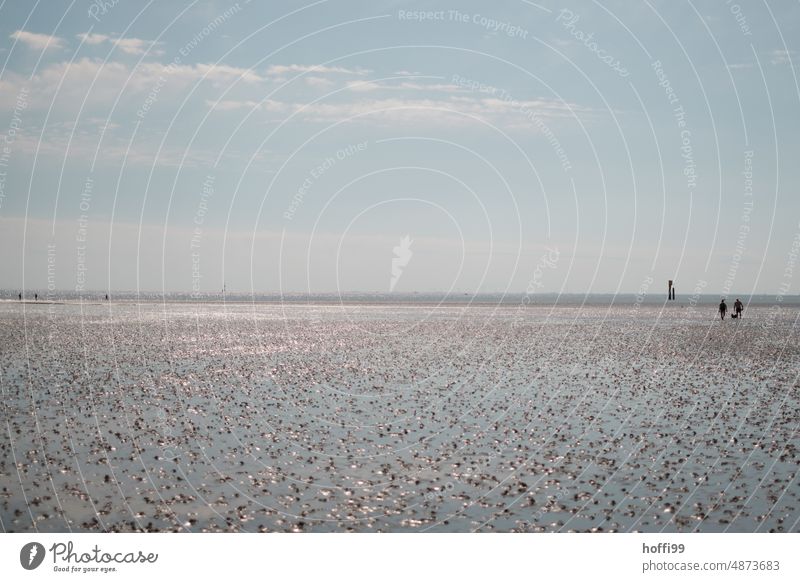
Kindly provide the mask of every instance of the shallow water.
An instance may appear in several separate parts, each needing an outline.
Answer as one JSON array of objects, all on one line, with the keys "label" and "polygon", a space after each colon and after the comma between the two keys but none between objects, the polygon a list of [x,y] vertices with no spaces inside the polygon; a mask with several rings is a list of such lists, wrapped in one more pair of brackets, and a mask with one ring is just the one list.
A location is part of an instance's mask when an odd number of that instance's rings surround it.
[{"label": "shallow water", "polygon": [[796,307],[750,307],[742,321],[716,321],[712,307],[641,306],[541,307],[446,305],[159,304],[34,305],[0,302],[0,328],[3,435],[0,439],[0,520],[5,531],[616,531],[799,531],[800,353]]}]

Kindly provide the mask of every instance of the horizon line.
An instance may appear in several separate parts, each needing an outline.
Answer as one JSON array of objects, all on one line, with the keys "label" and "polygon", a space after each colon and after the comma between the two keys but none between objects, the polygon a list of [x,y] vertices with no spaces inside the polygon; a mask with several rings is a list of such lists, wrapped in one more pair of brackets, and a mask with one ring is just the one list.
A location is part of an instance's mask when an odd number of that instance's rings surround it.
[{"label": "horizon line", "polygon": [[[222,297],[228,295],[310,295],[356,295],[409,296],[421,294],[449,296],[521,295],[540,296],[557,296],[561,295],[580,296],[603,295],[607,296],[630,295],[646,297],[655,297],[667,293],[641,293],[637,291],[546,291],[528,292],[524,290],[502,291],[480,291],[476,292],[435,290],[400,291],[354,290],[341,291],[337,290],[318,291],[298,290],[227,290],[209,291],[138,289],[91,289],[80,291],[72,289],[57,289],[51,290],[39,287],[21,288],[7,288],[0,288],[0,295],[16,296],[20,293],[38,293],[42,295],[63,295],[78,296],[101,295],[117,293],[122,294],[154,294],[158,295],[173,294],[204,297]],[[786,294],[767,292],[704,292],[677,296],[683,298],[717,296],[726,298],[736,295],[749,297],[758,296],[773,296],[780,302],[779,298],[796,297],[800,298],[800,293]]]}]

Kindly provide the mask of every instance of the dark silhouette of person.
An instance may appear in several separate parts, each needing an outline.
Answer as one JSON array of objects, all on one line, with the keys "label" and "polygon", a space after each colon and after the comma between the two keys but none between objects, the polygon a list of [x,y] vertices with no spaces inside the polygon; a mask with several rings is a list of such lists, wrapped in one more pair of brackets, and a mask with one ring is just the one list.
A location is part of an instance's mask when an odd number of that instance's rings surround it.
[{"label": "dark silhouette of person", "polygon": [[38,301],[38,293],[35,293],[35,301]]},{"label": "dark silhouette of person", "polygon": [[719,311],[721,319],[721,320],[724,319],[727,311],[727,306],[723,297],[719,306]]},{"label": "dark silhouette of person", "polygon": [[109,300],[109,296],[107,293],[105,296],[105,300],[107,301]]},{"label": "dark silhouette of person", "polygon": [[737,298],[734,304],[734,314],[735,312],[737,318],[741,318],[742,317],[743,307],[743,303]]},{"label": "dark silhouette of person", "polygon": [[22,299],[22,293],[19,293],[18,295],[20,302]]}]

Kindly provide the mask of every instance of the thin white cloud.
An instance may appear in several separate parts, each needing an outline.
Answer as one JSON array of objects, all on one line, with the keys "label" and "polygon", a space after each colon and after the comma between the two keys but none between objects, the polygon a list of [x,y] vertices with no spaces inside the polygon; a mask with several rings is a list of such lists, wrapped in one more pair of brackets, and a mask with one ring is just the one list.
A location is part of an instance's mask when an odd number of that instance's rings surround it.
[{"label": "thin white cloud", "polygon": [[221,100],[219,101],[207,100],[207,105],[213,109],[219,111],[249,110],[261,108],[261,102],[250,100]]},{"label": "thin white cloud", "polygon": [[794,51],[780,50],[775,50],[769,53],[770,61],[771,65],[779,65],[790,64],[792,58],[795,54]]},{"label": "thin white cloud", "polygon": [[266,80],[252,69],[219,64],[197,64],[192,66],[175,67],[176,74],[198,77],[202,76],[211,81],[229,82],[239,79],[247,83],[254,83]]},{"label": "thin white cloud", "polygon": [[336,74],[355,75],[362,76],[370,73],[371,71],[367,69],[359,68],[354,69],[342,67],[332,67],[320,65],[307,65],[291,64],[289,65],[273,65],[267,68],[267,74],[272,75],[284,75],[292,73],[302,73],[311,72],[319,75],[328,74]]},{"label": "thin white cloud", "polygon": [[381,84],[373,81],[356,81],[347,83],[347,86],[350,91],[359,92],[369,92],[381,90],[383,88]]},{"label": "thin white cloud", "polygon": [[143,62],[134,67],[128,63],[117,61],[103,61],[99,59],[84,58],[73,62],[52,63],[42,68],[32,77],[16,73],[9,73],[0,78],[0,107],[13,107],[19,85],[30,89],[29,107],[33,109],[50,107],[54,99],[58,109],[70,109],[80,105],[85,99],[88,106],[113,104],[123,90],[123,103],[130,102],[139,107],[147,95],[156,88],[159,92],[158,103],[166,105],[170,95],[175,96],[188,86],[202,81],[216,88],[227,87],[239,81],[244,87],[266,80],[251,69],[221,64],[167,65],[157,62]]},{"label": "thin white cloud", "polygon": [[75,36],[85,44],[92,45],[99,45],[105,43],[110,43],[126,54],[137,56],[143,55],[147,53],[156,56],[161,55],[165,52],[158,47],[162,43],[131,37],[127,38],[113,37],[108,35],[92,33],[81,33]]},{"label": "thin white cloud", "polygon": [[21,30],[17,30],[10,35],[11,38],[18,41],[35,50],[54,49],[64,48],[64,39],[56,36],[36,33]]},{"label": "thin white cloud", "polygon": [[440,125],[469,125],[481,121],[504,128],[536,128],[535,120],[569,119],[578,116],[585,117],[592,110],[573,104],[547,100],[509,101],[496,98],[465,96],[451,96],[447,98],[396,98],[362,99],[354,101],[314,103],[310,104],[269,99],[262,102],[251,100],[228,100],[217,103],[209,101],[208,105],[219,111],[251,110],[258,109],[274,117],[283,119],[295,113],[299,120],[324,123],[332,123],[352,118],[387,124],[400,123],[424,123]]},{"label": "thin white cloud", "polygon": [[[271,120],[281,120],[294,113],[298,121],[329,123],[351,118],[381,124],[426,123],[451,126],[476,124],[476,119],[508,129],[515,128],[536,129],[537,119],[564,119],[592,114],[592,110],[577,105],[542,99],[512,101],[481,93],[475,93],[437,79],[394,80],[353,85],[334,99],[308,105],[309,98],[301,96],[263,101],[264,83],[274,84],[275,80],[252,69],[223,64],[168,65],[160,62],[141,62],[134,66],[127,62],[85,58],[72,62],[51,63],[40,70],[31,78],[11,73],[0,80],[0,106],[12,106],[16,88],[20,83],[29,89],[31,109],[48,108],[56,102],[53,121],[59,121],[59,113],[68,116],[85,103],[84,115],[99,117],[105,115],[105,107],[117,103],[117,110],[137,115],[149,98],[146,115],[169,114],[176,101],[190,87],[202,82],[203,88],[196,96],[221,114],[238,110],[257,110]],[[304,83],[312,92],[315,84],[323,89],[328,86],[325,75],[309,75],[312,84]],[[86,41],[97,44],[109,42],[107,38],[87,37]],[[230,95],[220,102],[216,100],[224,89]]]},{"label": "thin white cloud", "polygon": [[87,33],[81,33],[76,35],[78,39],[89,45],[96,45],[101,44],[112,39],[109,36],[101,34]]},{"label": "thin white cloud", "polygon": [[381,90],[390,91],[427,91],[443,93],[450,93],[467,92],[467,89],[461,88],[454,84],[446,83],[423,83],[414,81],[386,82],[364,81],[351,81],[347,85],[350,90],[356,92],[369,92]]}]

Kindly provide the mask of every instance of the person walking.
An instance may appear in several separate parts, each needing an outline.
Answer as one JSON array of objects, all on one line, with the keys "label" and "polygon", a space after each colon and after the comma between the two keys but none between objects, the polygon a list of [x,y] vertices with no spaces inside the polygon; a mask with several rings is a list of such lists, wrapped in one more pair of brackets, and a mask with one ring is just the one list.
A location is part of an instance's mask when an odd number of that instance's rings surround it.
[{"label": "person walking", "polygon": [[736,316],[739,320],[742,316],[743,308],[743,303],[737,298],[734,304],[734,312]]},{"label": "person walking", "polygon": [[725,299],[723,298],[719,306],[719,311],[721,319],[722,320],[724,320],[727,310],[727,306],[725,302]]}]

